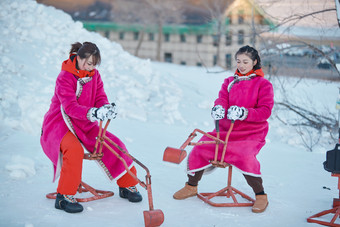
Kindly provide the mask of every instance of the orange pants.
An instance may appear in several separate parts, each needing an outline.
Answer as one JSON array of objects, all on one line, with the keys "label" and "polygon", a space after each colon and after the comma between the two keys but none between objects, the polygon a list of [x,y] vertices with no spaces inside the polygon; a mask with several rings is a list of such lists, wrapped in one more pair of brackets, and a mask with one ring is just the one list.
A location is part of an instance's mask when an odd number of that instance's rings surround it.
[{"label": "orange pants", "polygon": [[[62,166],[61,170],[60,177],[58,184],[57,192],[61,194],[71,195],[75,195],[80,184],[81,180],[83,159],[84,155],[84,151],[82,146],[78,139],[74,136],[72,132],[68,131],[66,135],[62,139],[60,147],[62,155]],[[117,183],[119,187],[127,187],[134,186],[138,183],[130,174],[126,173],[122,177],[118,179]],[[136,168],[132,166],[131,170],[136,176]]]}]

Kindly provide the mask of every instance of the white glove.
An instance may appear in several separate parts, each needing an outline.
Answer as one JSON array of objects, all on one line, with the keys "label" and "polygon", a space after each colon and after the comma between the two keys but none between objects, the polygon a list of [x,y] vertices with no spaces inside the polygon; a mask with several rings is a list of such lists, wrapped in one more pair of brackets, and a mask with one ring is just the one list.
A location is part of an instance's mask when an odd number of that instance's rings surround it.
[{"label": "white glove", "polygon": [[113,103],[111,104],[106,104],[99,108],[91,108],[89,111],[89,120],[92,122],[100,120],[100,121],[104,121],[108,119],[113,119],[115,118],[117,114],[115,110],[115,104]]},{"label": "white glove", "polygon": [[241,120],[241,121],[246,119],[248,114],[248,110],[246,108],[242,107],[234,106],[232,106],[228,109],[227,118],[233,121],[237,120]]},{"label": "white glove", "polygon": [[225,116],[225,110],[221,105],[217,105],[213,107],[211,113],[211,115],[214,120],[220,120],[224,118]]},{"label": "white glove", "polygon": [[108,109],[108,111],[106,115],[107,119],[115,119],[117,115],[116,107],[115,103],[110,103],[112,104],[107,104],[102,107],[104,107]]}]

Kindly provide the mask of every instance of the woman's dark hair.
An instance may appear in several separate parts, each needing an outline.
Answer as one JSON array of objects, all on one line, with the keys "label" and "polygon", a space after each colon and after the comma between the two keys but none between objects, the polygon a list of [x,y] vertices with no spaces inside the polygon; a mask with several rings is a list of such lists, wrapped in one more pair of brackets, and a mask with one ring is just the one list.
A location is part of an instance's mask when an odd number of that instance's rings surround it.
[{"label": "woman's dark hair", "polygon": [[260,69],[261,67],[261,60],[257,50],[255,48],[251,47],[248,45],[242,47],[236,52],[235,56],[235,60],[239,54],[245,54],[249,57],[254,61],[257,60],[257,64],[252,68],[255,70]]},{"label": "woman's dark hair", "polygon": [[75,53],[82,59],[86,58],[86,59],[90,57],[91,56],[93,56],[93,64],[96,65],[100,65],[101,61],[101,58],[99,49],[96,45],[96,44],[89,42],[85,42],[82,44],[79,42],[77,42],[71,45],[70,54]]}]

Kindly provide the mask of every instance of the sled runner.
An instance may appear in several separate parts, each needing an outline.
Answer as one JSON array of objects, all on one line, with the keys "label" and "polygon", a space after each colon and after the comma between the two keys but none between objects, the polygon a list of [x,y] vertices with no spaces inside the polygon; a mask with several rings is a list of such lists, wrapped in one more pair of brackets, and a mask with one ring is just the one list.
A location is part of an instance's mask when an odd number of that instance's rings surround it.
[{"label": "sled runner", "polygon": [[[215,167],[224,168],[228,167],[228,173],[227,186],[220,190],[214,193],[198,193],[197,197],[212,206],[221,207],[236,207],[253,206],[255,200],[250,197],[242,192],[231,186],[232,172],[232,166],[224,161],[225,156],[228,143],[229,137],[233,129],[234,122],[232,122],[226,136],[225,141],[222,141],[219,137],[219,121],[215,121],[215,125],[216,129],[217,137],[215,137],[199,129],[195,129],[189,136],[188,138],[179,149],[170,147],[167,147],[164,152],[163,161],[180,164],[186,156],[186,152],[185,149],[188,145],[193,146],[198,146],[204,144],[216,144],[214,159],[209,162]],[[197,136],[197,132],[202,134],[206,136],[212,140],[210,141],[190,142]],[[232,202],[222,203],[213,202],[212,199],[216,197],[226,197],[227,199],[232,198]],[[217,160],[218,154],[218,148],[220,144],[224,145],[223,147],[222,156],[220,161]],[[236,196],[234,196],[238,194],[249,202],[238,202]]]},{"label": "sled runner", "polygon": [[[100,121],[99,126],[99,131],[95,146],[93,153],[85,155],[84,159],[99,159],[103,156],[102,151],[102,147],[104,146],[108,149],[121,161],[122,161],[126,170],[133,178],[137,180],[142,187],[147,190],[149,206],[149,211],[143,211],[145,227],[153,227],[160,226],[164,221],[164,215],[161,209],[154,209],[153,205],[153,201],[151,187],[151,176],[148,168],[143,164],[122,148],[111,140],[105,135],[107,128],[110,122],[109,119],[106,123],[104,128],[102,128],[102,121]],[[146,171],[146,177],[145,175],[146,180],[145,182],[141,181],[129,168],[125,160],[113,149],[108,145],[111,144],[129,157]],[[76,200],[82,202],[82,201],[78,199]],[[91,194],[93,192],[89,190]],[[101,192],[103,191],[95,190]],[[91,201],[90,199],[86,201]],[[111,197],[114,194],[112,193]]]},{"label": "sled runner", "polygon": [[[115,194],[111,191],[109,191],[99,190],[94,188],[82,181],[81,182],[78,188],[78,193],[90,192],[92,195],[92,196],[84,198],[74,198],[78,201],[76,202],[87,202],[91,201],[105,198],[113,196]],[[46,198],[51,199],[56,199],[57,192],[53,192],[55,193],[50,193],[46,195]]]}]

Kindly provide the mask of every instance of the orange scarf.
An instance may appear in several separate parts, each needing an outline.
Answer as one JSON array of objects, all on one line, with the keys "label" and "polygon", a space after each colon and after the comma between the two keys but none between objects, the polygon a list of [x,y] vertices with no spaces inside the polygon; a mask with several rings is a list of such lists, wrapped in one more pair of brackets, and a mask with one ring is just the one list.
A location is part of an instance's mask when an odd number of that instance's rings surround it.
[{"label": "orange scarf", "polygon": [[70,59],[65,60],[62,64],[62,70],[69,72],[76,76],[80,78],[87,77],[91,77],[95,74],[95,70],[90,71],[90,72],[85,70],[81,70],[77,69],[76,64],[77,64],[76,55],[77,54],[71,54],[69,58]]},{"label": "orange scarf", "polygon": [[254,74],[258,76],[264,77],[264,74],[261,68],[260,69],[254,70],[249,71],[248,73],[244,75],[240,73],[238,69],[236,70],[235,74],[241,77],[244,76],[248,76],[252,74]]}]

